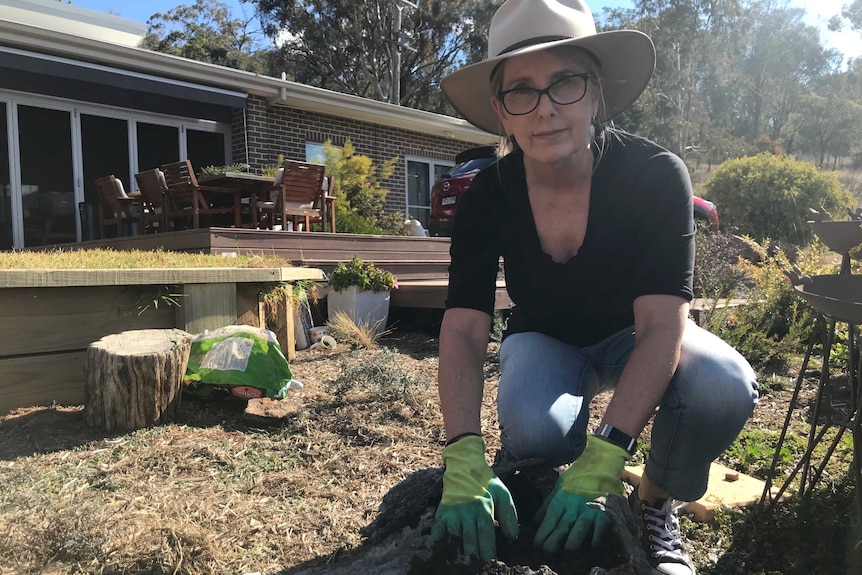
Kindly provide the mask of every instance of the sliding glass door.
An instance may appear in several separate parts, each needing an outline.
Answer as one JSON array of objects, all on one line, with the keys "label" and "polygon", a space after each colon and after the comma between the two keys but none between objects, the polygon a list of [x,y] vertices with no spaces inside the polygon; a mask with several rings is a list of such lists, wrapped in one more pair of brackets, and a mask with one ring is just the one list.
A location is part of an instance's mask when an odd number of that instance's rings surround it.
[{"label": "sliding glass door", "polygon": [[197,171],[206,165],[222,165],[230,162],[230,129],[228,125],[211,121],[169,117],[143,112],[104,107],[0,90],[0,250],[67,243],[98,238],[98,198],[94,180],[112,174],[124,183],[127,193],[136,190],[135,173],[187,158],[191,159]]},{"label": "sliding glass door", "polygon": [[76,241],[76,207],[73,165],[72,130],[71,112],[67,111],[18,104],[17,110],[19,158],[20,162],[24,247]]},{"label": "sliding glass door", "polygon": [[81,240],[98,239],[98,197],[95,180],[112,174],[123,183],[126,191],[134,190],[134,183],[130,167],[129,120],[86,114],[80,114],[81,134],[81,147],[84,202],[80,205],[81,227]]},{"label": "sliding glass door", "polygon": [[227,164],[225,141],[224,135],[217,132],[207,132],[198,130],[186,129],[187,157],[191,162],[194,169],[198,171],[207,166],[222,166]]},{"label": "sliding glass door", "polygon": [[7,250],[13,248],[13,232],[11,171],[9,161],[9,122],[6,102],[0,101],[0,250]]},{"label": "sliding glass door", "polygon": [[138,121],[136,125],[138,157],[137,156],[138,171],[142,171],[157,168],[165,164],[178,161],[180,157],[180,144],[179,127],[153,124]]}]

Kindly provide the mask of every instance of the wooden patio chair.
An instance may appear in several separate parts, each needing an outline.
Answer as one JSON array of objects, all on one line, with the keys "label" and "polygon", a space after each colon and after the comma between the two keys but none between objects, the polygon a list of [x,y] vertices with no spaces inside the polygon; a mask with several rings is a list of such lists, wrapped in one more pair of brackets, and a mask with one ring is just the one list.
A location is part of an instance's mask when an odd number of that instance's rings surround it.
[{"label": "wooden patio chair", "polygon": [[114,175],[109,175],[95,180],[98,197],[98,207],[100,238],[108,238],[108,230],[114,230],[116,238],[130,234],[125,233],[129,228],[131,224],[139,223],[139,217],[133,213],[133,202],[125,193],[121,181],[116,179]]},{"label": "wooden patio chair", "polygon": [[323,181],[321,194],[320,198],[316,204],[320,209],[318,216],[310,218],[309,223],[311,224],[320,223],[323,231],[326,231],[327,226],[332,234],[336,232],[334,205],[335,200],[335,196],[331,195],[332,181],[332,177],[324,177]]},{"label": "wooden patio chair", "polygon": [[304,230],[308,231],[312,219],[322,217],[321,208],[325,191],[323,187],[325,165],[288,160],[284,162],[283,173],[280,186],[274,189],[271,202],[259,202],[258,207],[259,211],[270,212],[272,217],[268,217],[266,227],[273,229],[275,225],[281,224],[283,230],[288,230],[288,222],[292,223],[295,229],[299,219],[304,219]]},{"label": "wooden patio chair", "polygon": [[214,215],[234,215],[234,226],[240,227],[241,199],[239,190],[233,190],[199,185],[189,160],[166,164],[161,166],[167,187],[165,207],[167,211],[166,215],[168,222],[187,221],[191,220],[191,228],[196,229],[200,228],[201,216],[208,217]]},{"label": "wooden patio chair", "polygon": [[167,184],[163,172],[158,168],[134,174],[140,194],[141,208],[141,223],[142,233],[169,231],[167,216],[166,201]]}]

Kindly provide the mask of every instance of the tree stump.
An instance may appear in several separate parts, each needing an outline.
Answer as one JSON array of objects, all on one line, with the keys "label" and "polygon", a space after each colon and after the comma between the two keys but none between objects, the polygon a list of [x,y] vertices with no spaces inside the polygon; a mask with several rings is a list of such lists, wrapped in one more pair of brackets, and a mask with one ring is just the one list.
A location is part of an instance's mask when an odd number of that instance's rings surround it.
[{"label": "tree stump", "polygon": [[180,329],[149,329],[128,331],[104,337],[88,346],[86,372],[84,418],[88,425],[107,430],[132,430],[159,424],[173,417],[180,402],[184,375],[187,367],[192,335]]}]

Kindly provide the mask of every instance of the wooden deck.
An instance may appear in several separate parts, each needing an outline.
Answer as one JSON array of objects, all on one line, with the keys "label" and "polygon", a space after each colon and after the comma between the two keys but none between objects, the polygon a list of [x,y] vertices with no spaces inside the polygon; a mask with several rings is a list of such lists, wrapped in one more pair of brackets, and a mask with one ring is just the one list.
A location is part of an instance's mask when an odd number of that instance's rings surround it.
[{"label": "wooden deck", "polygon": [[[393,291],[390,303],[394,307],[441,309],[445,307],[448,274],[450,242],[448,238],[434,238],[298,232],[225,228],[204,228],[191,230],[91,241],[74,244],[76,248],[109,247],[120,250],[129,249],[197,252],[229,256],[244,255],[263,255],[280,257],[296,266],[319,268],[328,274],[340,262],[345,262],[355,256],[374,263],[379,267],[392,272],[398,278],[399,289]],[[496,291],[496,309],[508,309],[513,305],[501,280]]]}]

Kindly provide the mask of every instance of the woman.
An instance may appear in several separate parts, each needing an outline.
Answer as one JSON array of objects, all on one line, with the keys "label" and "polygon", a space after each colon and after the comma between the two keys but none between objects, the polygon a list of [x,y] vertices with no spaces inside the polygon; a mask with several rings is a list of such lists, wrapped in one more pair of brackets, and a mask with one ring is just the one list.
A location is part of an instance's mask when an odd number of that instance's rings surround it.
[{"label": "woman", "polygon": [[[507,0],[491,21],[488,59],[450,74],[442,83],[444,93],[467,120],[486,131],[504,134],[514,150],[478,174],[459,206],[453,228],[448,299],[441,330],[438,384],[446,433],[444,489],[433,534],[436,539],[448,533],[463,539],[464,553],[486,560],[495,557],[494,518],[507,538],[517,537],[518,518],[509,492],[487,466],[480,426],[483,362],[487,348],[499,258],[503,257],[507,288],[514,305],[500,350],[501,374],[497,398],[502,445],[517,458],[543,457],[552,465],[570,464],[539,513],[534,544],[548,552],[598,545],[610,522],[591,501],[608,493],[624,494],[620,474],[649,418],[655,415],[646,472],[629,502],[647,527],[644,544],[658,572],[695,573],[678,533],[677,501],[694,501],[705,493],[710,464],[736,437],[757,403],[755,372],[734,349],[686,319],[692,294],[694,235],[690,179],[681,159],[651,142],[614,128],[610,121],[637,99],[651,77],[655,63],[655,50],[648,36],[631,30],[597,33],[589,8],[579,0]],[[588,430],[588,405],[596,392],[615,389],[598,429]]]}]

